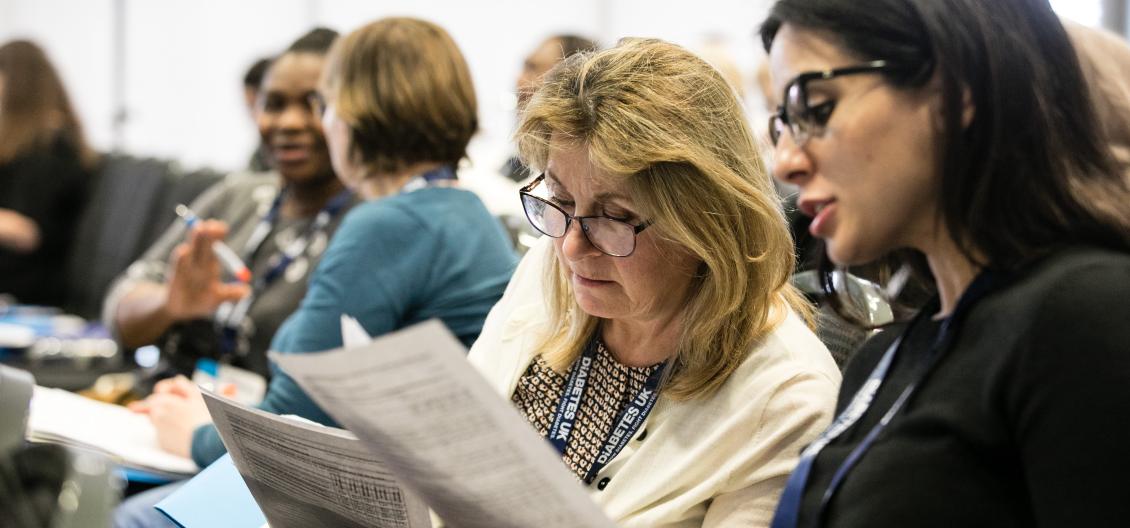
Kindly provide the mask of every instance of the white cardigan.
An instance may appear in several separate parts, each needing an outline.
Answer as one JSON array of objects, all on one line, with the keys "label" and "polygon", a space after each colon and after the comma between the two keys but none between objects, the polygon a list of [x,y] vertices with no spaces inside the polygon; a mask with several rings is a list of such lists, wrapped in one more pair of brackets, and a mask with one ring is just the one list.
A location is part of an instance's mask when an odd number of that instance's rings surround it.
[{"label": "white cardigan", "polygon": [[[781,491],[803,448],[830,423],[840,381],[840,372],[823,345],[794,312],[787,317],[711,397],[689,401],[673,401],[661,396],[643,426],[645,440],[634,439],[602,470],[590,487],[590,496],[621,527],[768,527]],[[549,240],[542,240],[524,257],[500,302],[491,310],[481,334],[469,353],[470,361],[499,393],[509,399],[521,375],[539,351],[535,347],[548,322],[542,299],[542,272],[545,259],[554,258]],[[606,478],[610,479],[602,491],[597,484]]]}]

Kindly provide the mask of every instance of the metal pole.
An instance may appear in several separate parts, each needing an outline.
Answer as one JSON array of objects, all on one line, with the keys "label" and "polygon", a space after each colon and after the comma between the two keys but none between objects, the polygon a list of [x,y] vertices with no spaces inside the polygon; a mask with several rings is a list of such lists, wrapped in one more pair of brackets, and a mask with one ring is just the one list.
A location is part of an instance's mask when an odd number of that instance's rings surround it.
[{"label": "metal pole", "polygon": [[112,148],[113,152],[119,152],[124,148],[125,140],[125,130],[128,119],[128,109],[126,99],[127,51],[127,0],[115,0],[113,4],[112,23],[112,69],[113,73],[112,82]]}]

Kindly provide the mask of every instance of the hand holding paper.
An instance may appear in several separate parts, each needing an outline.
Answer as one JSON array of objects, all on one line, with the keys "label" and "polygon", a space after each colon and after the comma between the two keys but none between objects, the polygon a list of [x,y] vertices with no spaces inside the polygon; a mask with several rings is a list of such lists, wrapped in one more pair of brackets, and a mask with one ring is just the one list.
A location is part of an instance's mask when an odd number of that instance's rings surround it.
[{"label": "hand holding paper", "polygon": [[356,434],[407,485],[450,525],[465,528],[547,527],[552,528],[612,527],[612,523],[586,495],[581,485],[565,468],[558,456],[509,403],[500,398],[466,361],[464,348],[439,321],[431,321],[381,337],[364,346],[314,354],[272,354],[273,358],[321,407]]},{"label": "hand holding paper", "polygon": [[196,427],[212,422],[199,389],[196,385],[182,375],[157,382],[153,394],[144,400],[130,404],[129,409],[137,413],[146,414],[156,430],[158,445],[167,452],[183,457],[189,457],[191,452],[192,435]]},{"label": "hand holding paper", "polygon": [[[431,524],[426,505],[402,488],[384,464],[350,433],[302,420],[276,416],[205,392],[206,402],[215,419],[216,426],[242,478],[272,527],[277,528],[323,526],[339,528],[367,527],[430,528]],[[233,528],[258,528],[253,520]],[[181,522],[188,528],[197,527]]]}]

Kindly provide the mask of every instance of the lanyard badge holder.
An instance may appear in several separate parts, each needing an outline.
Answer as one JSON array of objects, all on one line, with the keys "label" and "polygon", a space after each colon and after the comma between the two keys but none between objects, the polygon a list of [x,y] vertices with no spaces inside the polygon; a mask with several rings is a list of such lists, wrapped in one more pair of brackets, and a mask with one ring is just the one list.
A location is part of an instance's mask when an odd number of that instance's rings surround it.
[{"label": "lanyard badge holder", "polygon": [[[266,272],[256,274],[251,284],[251,293],[236,303],[230,303],[217,310],[216,322],[220,337],[220,357],[225,358],[248,353],[242,339],[244,332],[243,325],[248,312],[256,297],[285,273],[292,263],[306,251],[314,237],[319,233],[324,233],[330,223],[348,204],[354,193],[348,190],[343,190],[329,201],[317,215],[304,234],[268,259],[269,267]],[[286,189],[284,188],[275,198],[268,212],[259,222],[246,243],[243,258],[244,262],[250,262],[272,231],[279,216]],[[413,178],[400,189],[399,193],[406,193],[429,187],[448,185],[458,179],[452,166],[442,166]]]},{"label": "lanyard badge holder", "polygon": [[[820,437],[803,450],[797,465],[788,480],[777,507],[771,528],[797,528],[804,490],[814,462],[819,452],[853,426],[869,409],[895,358],[907,333],[913,326],[913,322],[887,350],[864,384],[858,389],[848,405],[836,418]],[[918,388],[943,354],[945,347],[952,343],[958,326],[975,304],[999,286],[1004,279],[994,272],[982,271],[960,299],[952,315],[944,321],[937,337],[932,344],[927,362],[915,378],[903,391],[892,405],[836,470],[828,487],[824,490],[816,517],[816,526],[820,523],[834,495],[848,474],[865,454]]]},{"label": "lanyard badge holder", "polygon": [[[640,429],[653,408],[658,398],[658,387],[666,366],[665,362],[652,372],[638,394],[632,399],[616,419],[614,427],[603,444],[596,459],[583,478],[584,484],[589,485],[609,462],[619,454]],[[592,367],[596,360],[597,339],[593,338],[581,356],[575,362],[556,410],[552,424],[547,433],[547,439],[560,454],[564,455],[578,416],[581,402],[587,389]]]},{"label": "lanyard badge holder", "polygon": [[[216,315],[217,330],[220,336],[220,358],[225,359],[235,356],[244,355],[248,352],[244,337],[245,331],[244,327],[248,312],[256,297],[283,275],[289,266],[306,251],[314,237],[319,233],[324,233],[331,221],[346,207],[353,195],[350,191],[344,190],[329,200],[301,236],[279,251],[268,260],[269,268],[264,272],[255,274],[249,294],[236,303],[227,303],[219,308]],[[245,245],[243,260],[249,263],[273,230],[279,215],[286,190],[285,187],[275,198],[269,211],[258,223]]]},{"label": "lanyard badge holder", "polygon": [[[288,269],[310,246],[311,241],[320,233],[325,233],[331,221],[342,212],[353,196],[352,191],[344,190],[328,201],[302,235],[287,245],[268,259],[268,269],[264,272],[255,274],[251,286],[251,292],[237,303],[226,303],[217,310],[215,319],[220,343],[220,361],[230,362],[230,358],[247,354],[249,350],[245,337],[247,333],[248,313],[257,296],[286,273]],[[244,262],[250,262],[273,230],[279,216],[286,189],[284,188],[275,198],[269,210],[258,223],[246,243],[243,256]],[[424,188],[444,185],[457,180],[454,170],[451,166],[443,166],[412,178],[399,192],[405,193]],[[233,370],[229,365],[218,366],[214,362],[198,365],[197,374],[206,380],[222,377],[222,371]],[[255,375],[245,371],[237,371],[237,385],[246,385],[243,374]]]},{"label": "lanyard badge holder", "polygon": [[[255,274],[249,294],[235,303],[225,303],[217,309],[215,319],[219,342],[218,360],[203,358],[197,361],[192,381],[208,389],[249,405],[256,405],[265,394],[266,382],[259,374],[230,365],[231,358],[246,355],[249,351],[246,336],[253,331],[253,322],[246,317],[256,297],[279,278],[296,258],[305,253],[313,237],[325,231],[334,217],[342,211],[353,195],[350,191],[342,191],[328,202],[316,216],[302,236],[292,242],[268,259],[269,267],[265,272]],[[269,211],[259,222],[244,246],[244,262],[250,262],[272,231],[278,217],[285,191],[285,188],[275,198]]]}]

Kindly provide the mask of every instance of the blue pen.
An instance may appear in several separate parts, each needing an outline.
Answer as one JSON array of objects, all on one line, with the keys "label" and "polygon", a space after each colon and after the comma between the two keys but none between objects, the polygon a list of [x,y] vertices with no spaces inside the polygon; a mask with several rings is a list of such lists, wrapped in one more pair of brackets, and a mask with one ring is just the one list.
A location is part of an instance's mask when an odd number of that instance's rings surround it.
[{"label": "blue pen", "polygon": [[[251,279],[251,273],[249,269],[233,250],[223,242],[218,240],[213,242],[212,249],[226,270],[230,273],[238,280],[244,283],[250,283]],[[193,211],[183,204],[178,204],[175,210],[177,215],[185,221],[186,226],[190,228],[200,220]]]}]

